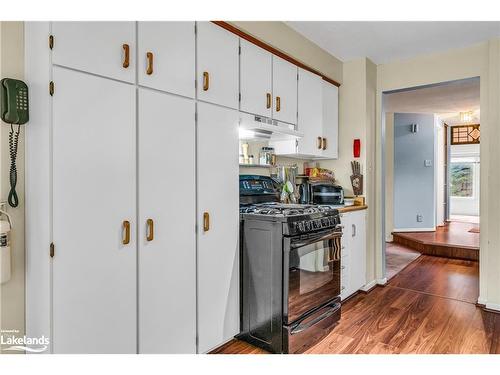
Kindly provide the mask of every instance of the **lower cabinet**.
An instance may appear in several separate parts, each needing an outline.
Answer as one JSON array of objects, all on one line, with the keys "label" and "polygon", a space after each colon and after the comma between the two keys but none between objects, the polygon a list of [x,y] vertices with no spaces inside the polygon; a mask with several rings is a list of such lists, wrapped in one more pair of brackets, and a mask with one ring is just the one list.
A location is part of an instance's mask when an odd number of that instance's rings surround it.
[{"label": "lower cabinet", "polygon": [[55,246],[55,255],[52,259],[52,310],[53,332],[51,339],[54,353],[136,353],[137,347],[136,333],[137,329],[137,285],[136,210],[136,91],[135,86],[59,67],[53,67],[53,76],[58,88],[53,98],[53,242]]},{"label": "lower cabinet", "polygon": [[53,327],[53,353],[196,353],[196,303],[195,104],[193,100],[142,88],[137,89],[132,85],[55,66],[53,75],[58,88],[53,100],[53,236],[55,255],[52,259]]},{"label": "lower cabinet", "polygon": [[344,227],[342,240],[341,263],[341,298],[344,299],[356,292],[366,284],[366,210],[360,210],[341,214],[341,223]]},{"label": "lower cabinet", "polygon": [[198,201],[198,316],[198,351],[203,354],[229,340],[239,332],[239,202],[238,125],[239,117],[237,111],[205,103],[197,102],[197,139],[198,177],[197,181]]},{"label": "lower cabinet", "polygon": [[138,92],[138,231],[137,236],[138,250],[138,353],[196,353],[196,297],[195,178],[195,101],[160,92],[141,88]]}]

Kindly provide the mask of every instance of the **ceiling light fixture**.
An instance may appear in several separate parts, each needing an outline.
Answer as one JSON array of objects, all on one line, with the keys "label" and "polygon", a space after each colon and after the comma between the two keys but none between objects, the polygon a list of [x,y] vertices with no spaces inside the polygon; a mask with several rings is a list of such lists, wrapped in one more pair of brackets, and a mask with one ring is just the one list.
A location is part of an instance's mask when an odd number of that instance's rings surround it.
[{"label": "ceiling light fixture", "polygon": [[468,111],[466,112],[460,112],[460,121],[463,123],[468,123],[472,122],[473,114],[473,112],[472,111]]}]

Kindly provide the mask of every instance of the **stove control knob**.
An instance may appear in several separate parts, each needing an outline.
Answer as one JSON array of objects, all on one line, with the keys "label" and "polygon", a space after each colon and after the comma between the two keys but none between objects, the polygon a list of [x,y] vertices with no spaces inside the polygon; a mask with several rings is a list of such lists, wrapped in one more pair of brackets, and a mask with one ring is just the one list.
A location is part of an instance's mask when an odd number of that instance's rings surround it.
[{"label": "stove control knob", "polygon": [[313,225],[314,229],[318,229],[321,228],[321,221],[319,220],[315,220],[314,222],[313,220]]},{"label": "stove control knob", "polygon": [[296,228],[297,232],[303,232],[305,230],[304,226],[304,222],[297,222],[296,224]]},{"label": "stove control knob", "polygon": [[306,221],[305,223],[304,221],[304,227],[306,231],[308,231],[312,229],[311,223],[310,221]]}]

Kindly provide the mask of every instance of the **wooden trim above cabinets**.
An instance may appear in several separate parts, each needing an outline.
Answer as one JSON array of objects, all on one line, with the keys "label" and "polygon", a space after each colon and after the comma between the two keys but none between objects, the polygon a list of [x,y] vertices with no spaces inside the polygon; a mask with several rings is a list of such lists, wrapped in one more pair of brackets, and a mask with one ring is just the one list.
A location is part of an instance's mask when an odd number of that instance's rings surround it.
[{"label": "wooden trim above cabinets", "polygon": [[227,30],[252,43],[293,64],[303,69],[311,72],[322,77],[326,81],[338,87],[342,84],[328,77],[316,70],[304,64],[292,57],[280,51],[266,43],[250,35],[227,22],[223,21],[211,21],[215,24]]}]

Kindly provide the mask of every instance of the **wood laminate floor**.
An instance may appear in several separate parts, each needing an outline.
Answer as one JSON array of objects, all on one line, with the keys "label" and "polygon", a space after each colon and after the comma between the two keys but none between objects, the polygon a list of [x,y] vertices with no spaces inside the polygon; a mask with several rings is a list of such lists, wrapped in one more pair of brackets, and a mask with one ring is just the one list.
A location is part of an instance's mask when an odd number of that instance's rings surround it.
[{"label": "wood laminate floor", "polygon": [[[397,275],[384,287],[378,287],[367,294],[359,294],[344,303],[342,309],[342,318],[338,326],[326,337],[307,352],[319,354],[359,353],[380,354],[418,353],[423,354],[447,354],[500,353],[500,314],[487,312],[475,305],[478,294],[478,262],[441,258],[423,255],[412,263]],[[241,341],[233,340],[213,353],[238,353],[245,354],[266,352]]]}]

